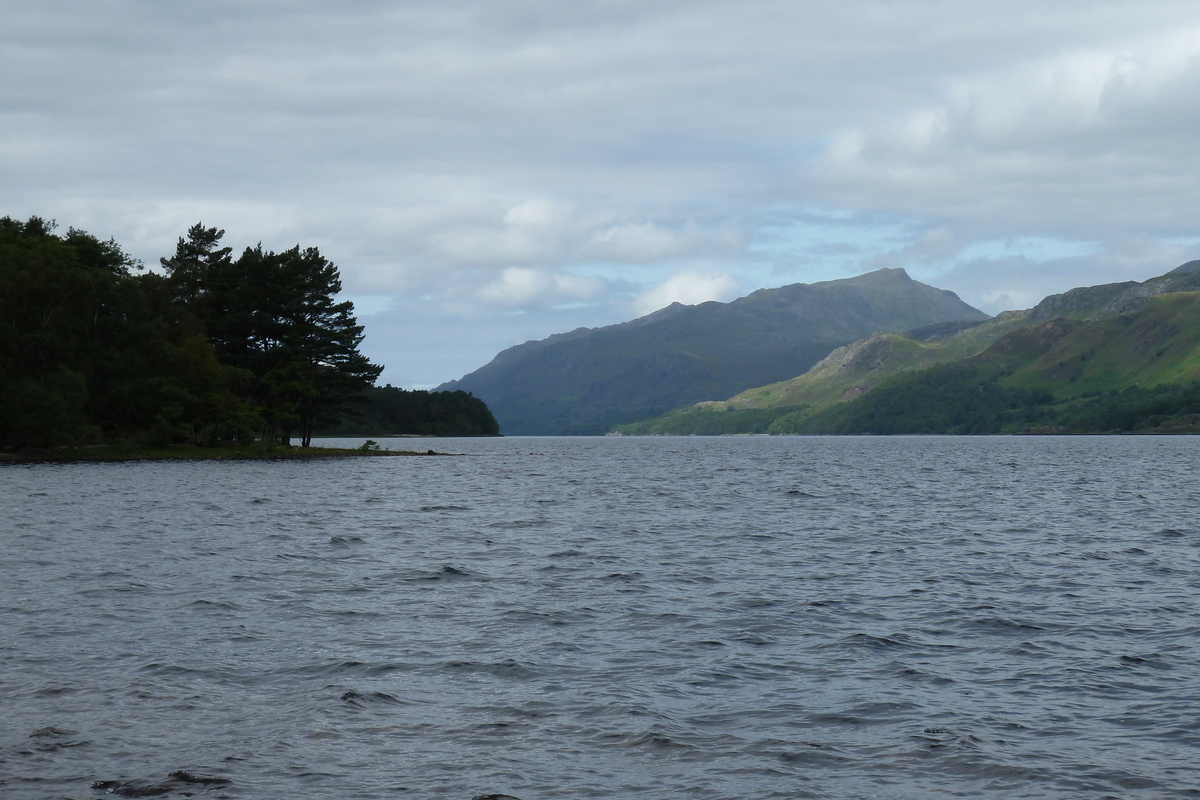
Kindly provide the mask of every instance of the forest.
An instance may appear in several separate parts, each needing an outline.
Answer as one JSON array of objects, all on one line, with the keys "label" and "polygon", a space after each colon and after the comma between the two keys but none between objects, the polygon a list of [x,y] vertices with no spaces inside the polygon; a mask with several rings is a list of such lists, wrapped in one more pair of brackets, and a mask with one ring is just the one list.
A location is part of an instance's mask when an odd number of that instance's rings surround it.
[{"label": "forest", "polygon": [[350,302],[336,300],[341,286],[339,269],[313,246],[276,252],[248,246],[235,258],[232,247],[222,246],[223,230],[198,224],[190,228],[158,271],[148,270],[113,242],[71,227],[61,235],[54,224],[37,217],[22,221],[0,217],[0,448],[10,450],[108,443],[216,445],[309,446],[315,431],[376,434],[496,435],[496,423],[482,401],[462,392],[412,392],[373,385],[382,370],[358,351],[364,335]]}]

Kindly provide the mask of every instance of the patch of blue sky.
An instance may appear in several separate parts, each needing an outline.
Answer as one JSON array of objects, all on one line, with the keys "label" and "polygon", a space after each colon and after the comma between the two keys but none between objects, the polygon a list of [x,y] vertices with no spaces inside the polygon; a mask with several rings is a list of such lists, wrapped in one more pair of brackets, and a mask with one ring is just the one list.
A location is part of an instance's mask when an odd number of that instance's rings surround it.
[{"label": "patch of blue sky", "polygon": [[960,262],[982,260],[996,260],[1014,258],[1022,258],[1036,262],[1046,262],[1090,256],[1101,252],[1103,246],[1097,241],[1073,241],[1048,237],[1018,236],[1009,238],[987,240],[973,243],[964,248],[954,260]]},{"label": "patch of blue sky", "polygon": [[766,282],[761,285],[778,284],[781,278],[807,281],[842,278],[871,268],[864,263],[877,254],[893,251],[911,244],[917,234],[909,223],[893,219],[873,219],[854,212],[835,209],[807,210],[780,211],[775,220],[758,228],[747,251],[753,263],[738,271],[760,273]]},{"label": "patch of blue sky", "polygon": [[357,317],[370,316],[388,310],[392,305],[395,298],[391,295],[357,294],[342,294],[337,297],[339,302],[348,300],[354,304],[355,313]]},{"label": "patch of blue sky", "polygon": [[571,265],[569,274],[584,277],[596,278],[607,282],[614,291],[640,291],[655,286],[681,270],[690,270],[700,272],[729,271],[729,263],[723,260],[696,258],[687,258],[655,263],[632,263],[590,262]]},{"label": "patch of blue sky", "polygon": [[1195,247],[1200,246],[1200,237],[1170,237],[1159,240],[1164,246],[1175,247]]}]

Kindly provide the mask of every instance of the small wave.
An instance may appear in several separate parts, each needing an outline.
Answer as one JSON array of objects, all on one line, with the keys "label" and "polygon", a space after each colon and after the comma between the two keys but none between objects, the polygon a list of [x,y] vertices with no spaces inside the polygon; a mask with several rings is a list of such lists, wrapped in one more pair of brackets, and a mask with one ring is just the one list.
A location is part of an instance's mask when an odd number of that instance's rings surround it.
[{"label": "small wave", "polygon": [[224,778],[199,776],[183,769],[169,773],[167,780],[158,782],[140,781],[99,780],[91,784],[91,788],[122,797],[147,797],[163,795],[175,792],[188,796],[190,792],[185,790],[193,790],[200,786],[221,787],[229,786],[233,782]]},{"label": "small wave", "polygon": [[413,671],[416,667],[411,664],[400,662],[381,662],[369,663],[357,661],[343,661],[339,662],[307,665],[296,669],[280,670],[277,674],[321,675],[330,676],[358,675],[370,677],[376,677],[393,673]]},{"label": "small wave", "polygon": [[656,725],[642,732],[611,733],[600,736],[600,740],[610,744],[626,747],[656,751],[683,750],[696,750],[695,746],[681,741],[673,737]]},{"label": "small wave", "polygon": [[471,573],[465,570],[459,569],[449,565],[445,565],[441,569],[424,575],[419,579],[429,581],[436,581],[452,579],[472,577]]},{"label": "small wave", "polygon": [[796,767],[833,768],[842,769],[854,759],[840,753],[836,749],[824,744],[815,742],[804,742],[805,749],[795,749],[783,752],[777,754],[777,758],[787,765]]},{"label": "small wave", "polygon": [[629,741],[629,744],[641,747],[647,747],[656,750],[681,749],[695,749],[694,746],[674,740],[665,734],[660,732],[648,731]]},{"label": "small wave", "polygon": [[180,665],[157,662],[153,662],[142,666],[140,671],[162,676],[189,676],[193,675],[197,676],[210,677],[215,674],[213,670],[203,669],[198,669]]},{"label": "small wave", "polygon": [[779,640],[775,637],[752,632],[746,632],[731,638],[735,641],[756,646],[768,646],[778,644]]},{"label": "small wave", "polygon": [[362,693],[351,690],[341,695],[339,699],[346,704],[356,707],[364,707],[375,704],[392,705],[404,705],[404,701],[390,694],[383,692],[370,692]]},{"label": "small wave", "polygon": [[1047,630],[1044,627],[1030,623],[1019,622],[1001,617],[987,616],[970,620],[968,624],[973,627],[1004,632],[1026,631],[1030,630],[1039,631]]},{"label": "small wave", "polygon": [[59,736],[68,736],[79,732],[74,730],[58,728],[53,726],[48,726],[35,730],[30,734],[30,738],[39,738]]},{"label": "small wave", "polygon": [[640,580],[646,576],[640,572],[625,573],[621,573],[610,573],[604,576],[604,580],[629,581]]},{"label": "small wave", "polygon": [[489,663],[466,661],[453,661],[444,663],[441,668],[452,673],[481,674],[498,677],[520,679],[536,677],[542,674],[537,670],[526,666],[512,659],[507,659],[499,662]]},{"label": "small wave", "polygon": [[200,609],[223,610],[232,611],[241,610],[241,607],[233,603],[221,601],[212,601],[200,599],[190,603],[185,607]]},{"label": "small wave", "polygon": [[78,733],[74,730],[52,726],[48,726],[34,731],[30,734],[29,738],[38,740],[33,748],[41,752],[52,752],[62,749],[80,747],[88,744],[87,741],[66,738]]},{"label": "small wave", "polygon": [[425,512],[452,511],[466,511],[470,510],[468,507],[456,505],[431,505],[429,506],[421,506],[418,511]]},{"label": "small wave", "polygon": [[1137,668],[1147,668],[1159,670],[1170,670],[1174,668],[1165,657],[1158,653],[1151,653],[1142,655],[1122,655],[1119,659],[1120,663],[1127,666]]},{"label": "small wave", "polygon": [[565,626],[592,619],[594,614],[568,611],[541,612],[526,610],[509,610],[504,612],[503,617],[506,621],[517,623],[536,623],[554,626]]},{"label": "small wave", "polygon": [[910,649],[912,645],[903,634],[898,634],[892,637],[886,636],[880,636],[864,633],[855,633],[842,639],[840,644],[855,647],[863,647],[876,650],[885,650],[897,648]]}]

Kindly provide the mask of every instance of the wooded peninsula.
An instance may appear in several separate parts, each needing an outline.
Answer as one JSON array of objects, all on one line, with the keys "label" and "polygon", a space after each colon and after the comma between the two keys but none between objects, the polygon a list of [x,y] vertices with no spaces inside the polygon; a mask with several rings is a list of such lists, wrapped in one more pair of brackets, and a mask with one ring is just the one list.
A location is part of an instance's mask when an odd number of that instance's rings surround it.
[{"label": "wooded peninsula", "polygon": [[104,241],[74,227],[59,235],[54,224],[34,216],[24,222],[0,217],[0,448],[8,453],[107,445],[152,449],[173,445],[264,451],[310,445],[317,435],[498,435],[498,425],[484,402],[465,392],[410,391],[373,385],[383,369],[358,352],[364,336],[351,302],[337,300],[341,285],[338,268],[313,247],[266,252],[260,244],[234,256],[232,247],[222,246],[223,230],[196,224],[178,241],[174,255],[160,259],[162,271],[148,271],[112,240]]}]

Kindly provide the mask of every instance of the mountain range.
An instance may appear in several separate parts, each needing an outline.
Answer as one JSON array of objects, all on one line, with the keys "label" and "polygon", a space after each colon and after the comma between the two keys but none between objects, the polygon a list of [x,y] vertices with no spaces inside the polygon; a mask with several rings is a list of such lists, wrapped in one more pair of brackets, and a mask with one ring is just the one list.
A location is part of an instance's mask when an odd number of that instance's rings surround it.
[{"label": "mountain range", "polygon": [[932,335],[987,321],[989,316],[963,302],[953,293],[913,281],[903,269],[883,269],[853,278],[759,290],[729,303],[707,302],[692,306],[677,303],[630,322],[594,329],[585,328],[508,348],[479,370],[437,388],[442,391],[465,390],[486,402],[506,435],[601,434],[620,424],[651,418],[679,407],[729,397],[748,388],[781,381],[803,373],[838,348],[874,334],[917,330]]},{"label": "mountain range", "polygon": [[1200,399],[1200,261],[1193,261],[1147,281],[1083,287],[1048,297],[1029,310],[1006,312],[979,324],[873,335],[837,349],[798,377],[742,391],[724,401],[699,403],[650,420],[620,427],[623,433],[658,434],[779,432],[784,433],[1011,432],[1021,430],[1081,431],[1154,429],[1169,418],[1174,426],[1192,413],[1189,387],[1195,385]]}]

